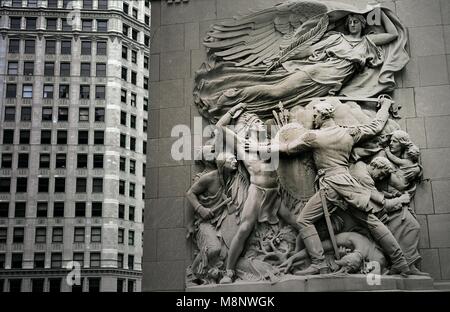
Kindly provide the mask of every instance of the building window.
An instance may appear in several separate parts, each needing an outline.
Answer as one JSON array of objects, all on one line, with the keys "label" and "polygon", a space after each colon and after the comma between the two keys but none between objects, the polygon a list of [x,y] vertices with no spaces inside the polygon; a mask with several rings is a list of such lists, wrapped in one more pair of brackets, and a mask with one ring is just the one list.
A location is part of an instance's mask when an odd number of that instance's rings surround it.
[{"label": "building window", "polygon": [[106,20],[97,20],[97,31],[100,32],[107,32],[108,30],[108,21]]},{"label": "building window", "polygon": [[92,31],[92,19],[82,19],[82,30],[85,31]]},{"label": "building window", "polygon": [[50,166],[50,154],[40,154],[40,168],[49,168]]},{"label": "building window", "polygon": [[21,19],[22,21],[21,17],[10,17],[10,29],[16,30],[21,29]]},{"label": "building window", "polygon": [[93,157],[93,168],[103,168],[103,154],[94,154]]},{"label": "building window", "polygon": [[130,128],[135,129],[136,129],[136,117],[135,115],[131,115],[130,118]]},{"label": "building window", "polygon": [[31,121],[31,107],[22,107],[21,110],[21,121]]},{"label": "building window", "polygon": [[126,81],[127,79],[127,75],[128,71],[126,67],[122,67],[121,72],[121,78]]},{"label": "building window", "polygon": [[90,86],[88,85],[80,85],[80,99],[89,99],[90,97]]},{"label": "building window", "polygon": [[89,120],[89,108],[79,108],[79,121],[82,122],[88,122]]},{"label": "building window", "polygon": [[145,56],[144,57],[144,69],[148,69],[147,70],[149,69],[149,57]]},{"label": "building window", "polygon": [[[0,269],[4,269],[5,268],[5,264],[6,260],[5,258],[6,258],[4,253],[1,253],[0,256]],[[2,279],[0,279],[0,292],[4,292],[3,288],[4,280]],[[2,233],[3,228],[2,230],[0,227],[0,233]]]},{"label": "building window", "polygon": [[54,95],[54,86],[52,85],[44,85],[43,94],[43,98],[46,99],[53,99]]},{"label": "building window", "polygon": [[149,79],[148,77],[144,77],[143,83],[143,87],[145,90],[149,90]]},{"label": "building window", "polygon": [[77,252],[73,253],[73,260],[74,262],[78,262],[79,263],[81,268],[84,266],[84,253],[80,252]]},{"label": "building window", "polygon": [[68,99],[69,97],[69,85],[60,85],[59,88],[59,98],[62,99]]},{"label": "building window", "polygon": [[66,161],[67,155],[65,154],[56,154],[55,163],[55,168],[66,168]]},{"label": "building window", "polygon": [[44,76],[54,76],[55,74],[55,63],[53,62],[45,62],[44,67]]},{"label": "building window", "polygon": [[37,205],[36,213],[36,217],[41,218],[46,218],[48,215],[48,203],[46,202],[38,202]]},{"label": "building window", "polygon": [[122,125],[126,126],[127,124],[127,113],[125,111],[121,111],[121,116],[120,121],[121,125]]},{"label": "building window", "polygon": [[34,75],[34,62],[24,62],[24,66],[23,73],[24,76],[30,76]]},{"label": "building window", "polygon": [[43,193],[43,192],[48,193],[49,189],[49,178],[44,178],[40,177],[39,179],[38,177],[38,192]]},{"label": "building window", "polygon": [[93,178],[92,193],[102,193],[103,191],[103,179],[101,178]]},{"label": "building window", "polygon": [[77,168],[87,168],[87,156],[88,158],[87,154],[78,154],[77,157]]},{"label": "building window", "polygon": [[23,243],[24,241],[24,228],[22,227],[15,227],[13,230],[13,243]]},{"label": "building window", "polygon": [[29,98],[30,100],[33,96],[33,85],[25,84],[27,85],[23,85],[22,94],[22,98],[27,99]]},{"label": "building window", "polygon": [[[16,269],[20,269],[22,268],[23,258],[23,254],[21,253],[14,253],[12,254],[11,263],[11,268]],[[20,283],[17,287],[15,284],[14,288],[14,291],[20,291]],[[12,284],[11,284],[13,280],[12,280],[10,280],[10,293],[12,290],[11,288]],[[14,280],[15,281],[20,281],[21,283],[21,280],[17,279]]]},{"label": "building window", "polygon": [[45,51],[46,54],[52,55],[56,53],[56,41],[54,40],[46,40]]},{"label": "building window", "polygon": [[128,48],[126,46],[122,46],[122,58],[127,60],[128,58]]},{"label": "building window", "polygon": [[54,192],[57,193],[64,193],[65,191],[65,178],[64,178],[59,177],[55,178],[55,183]]},{"label": "building window", "polygon": [[42,110],[42,121],[52,121],[53,108],[51,107],[43,107]]},{"label": "building window", "polygon": [[124,180],[120,180],[119,183],[119,194],[121,195],[125,195],[125,182]]},{"label": "building window", "polygon": [[4,121],[15,121],[15,116],[16,108],[14,106],[8,107],[8,105],[5,109]]},{"label": "building window", "polygon": [[124,171],[125,173],[126,167],[126,159],[124,157],[120,157],[120,160],[119,165],[120,171]]},{"label": "building window", "polygon": [[146,14],[145,13],[144,20],[144,21],[146,25],[150,26],[150,16]]},{"label": "building window", "polygon": [[123,228],[119,228],[118,231],[118,244],[124,244],[124,230]]},{"label": "building window", "polygon": [[35,52],[35,40],[25,40],[25,54],[34,54]]},{"label": "building window", "polygon": [[27,16],[26,21],[26,29],[29,30],[35,30],[36,28],[37,18],[30,17],[28,18]]},{"label": "building window", "polygon": [[14,130],[12,129],[5,129],[3,132],[3,144],[13,144],[14,136]]},{"label": "building window", "polygon": [[100,285],[101,279],[99,278],[88,278],[88,282],[89,292],[92,293],[96,293],[100,292]]},{"label": "building window", "polygon": [[93,7],[92,0],[83,0],[83,9],[92,9]]},{"label": "building window", "polygon": [[137,19],[138,17],[138,10],[135,8],[132,9],[132,14],[133,18]]},{"label": "building window", "polygon": [[132,29],[132,39],[137,41],[138,39],[139,31],[135,29]]},{"label": "building window", "polygon": [[85,241],[85,228],[83,227],[75,227],[74,230],[74,242],[77,243],[84,243]]},{"label": "building window", "polygon": [[98,9],[107,9],[108,7],[108,0],[98,0]]},{"label": "building window", "polygon": [[6,154],[2,154],[2,160],[1,167],[4,168],[12,168],[12,154],[8,153],[4,153]]},{"label": "building window", "polygon": [[130,174],[135,174],[136,170],[136,161],[131,159],[130,160],[130,166],[129,168]]},{"label": "building window", "polygon": [[16,185],[16,193],[26,193],[27,191],[27,178],[25,177],[19,177],[21,178],[17,178]]},{"label": "building window", "polygon": [[136,149],[136,138],[132,137],[130,137],[130,149],[131,151],[135,151]]},{"label": "building window", "polygon": [[57,8],[58,6],[58,0],[47,0],[47,7],[50,8]]},{"label": "building window", "polygon": [[51,130],[41,130],[41,144],[51,144]]},{"label": "building window", "polygon": [[145,155],[147,152],[147,142],[145,141],[143,141],[143,154]]},{"label": "building window", "polygon": [[81,145],[87,145],[88,143],[89,132],[86,130],[79,130],[78,133],[78,144]]},{"label": "building window", "polygon": [[[128,255],[128,269],[129,269],[133,270],[134,268],[134,255]],[[132,291],[130,287],[129,287],[128,291],[130,292],[130,290]]]},{"label": "building window", "polygon": [[96,63],[96,76],[99,77],[106,77],[106,64],[104,63]]},{"label": "building window", "polygon": [[150,46],[150,36],[146,35],[144,37],[144,45],[148,47]]},{"label": "building window", "polygon": [[25,153],[19,153],[18,156],[18,162],[17,167],[20,168],[28,168],[29,166],[29,154]]},{"label": "building window", "polygon": [[22,0],[12,0],[12,6],[15,7],[22,7]]},{"label": "building window", "polygon": [[91,216],[94,217],[102,217],[102,202],[92,202],[92,209]]},{"label": "building window", "polygon": [[98,122],[104,122],[105,120],[105,109],[103,108],[95,108],[95,121]]},{"label": "building window", "polygon": [[[8,218],[9,216],[9,202],[0,202],[0,218]],[[2,242],[1,238],[1,234],[0,237],[0,243]]]},{"label": "building window", "polygon": [[135,63],[136,65],[137,61],[137,51],[132,50],[131,53],[131,57],[132,63]]},{"label": "building window", "polygon": [[124,24],[122,26],[122,32],[124,36],[128,36],[130,27],[128,25]]},{"label": "building window", "polygon": [[[61,279],[59,278],[50,278],[49,281],[49,292],[52,293],[57,293],[61,292]],[[61,266],[55,266],[58,267],[58,268],[62,266],[62,264],[61,262]],[[60,261],[62,262],[62,260]],[[56,263],[55,265],[57,265]]]},{"label": "building window", "polygon": [[[124,255],[122,253],[118,253],[117,258],[117,268],[124,268]],[[123,279],[118,279],[117,282],[118,283],[117,290],[118,292],[122,292],[123,290]],[[119,285],[120,280],[122,283],[120,287]]]},{"label": "building window", "polygon": [[136,107],[136,95],[135,93],[131,93],[131,97],[130,104],[132,107]]},{"label": "building window", "polygon": [[135,232],[133,230],[129,230],[128,233],[128,245],[133,246],[134,246],[134,236]]},{"label": "building window", "polygon": [[95,132],[94,130],[94,144],[97,145],[103,145],[104,143],[104,131],[100,130],[96,130]]},{"label": "building window", "polygon": [[137,73],[133,71],[131,73],[131,83],[135,85],[137,84]]},{"label": "building window", "polygon": [[53,217],[64,217],[64,202],[54,202]]},{"label": "building window", "polygon": [[47,28],[47,30],[57,30],[57,19],[55,18],[46,18]]},{"label": "building window", "polygon": [[104,85],[97,85],[95,91],[96,100],[97,99],[105,99],[105,89],[106,89]]},{"label": "building window", "polygon": [[[45,279],[41,278],[37,279],[33,279],[31,280],[32,288],[32,292],[35,293],[43,293],[44,291],[44,287]],[[44,267],[40,267],[38,268],[42,268]],[[45,258],[45,255],[44,256]]]},{"label": "building window", "polygon": [[[127,91],[123,89],[121,89],[121,102],[126,104],[127,102]],[[15,94],[14,92],[14,96],[15,98]]]},{"label": "building window", "polygon": [[15,210],[14,217],[17,218],[25,218],[26,212],[26,203],[24,202],[16,202],[15,205]]},{"label": "building window", "polygon": [[67,130],[58,130],[57,133],[57,144],[67,144]]},{"label": "building window", "polygon": [[81,63],[80,76],[83,77],[90,77],[91,75],[91,64],[89,63]]},{"label": "building window", "polygon": [[9,42],[9,48],[8,52],[11,53],[19,53],[20,51],[20,40],[18,39],[10,39]]},{"label": "building window", "polygon": [[135,184],[130,182],[129,187],[129,196],[133,198],[135,197]]},{"label": "building window", "polygon": [[45,244],[46,243],[46,239],[47,231],[46,227],[36,227],[35,234],[35,243],[41,244]]},{"label": "building window", "polygon": [[42,107],[42,121],[52,121],[53,119],[53,107],[46,106],[48,107]]},{"label": "building window", "polygon": [[[44,268],[45,266],[45,253],[35,253],[34,256],[34,268]],[[34,290],[34,284],[33,286],[33,292]]]},{"label": "building window", "polygon": [[145,177],[146,177],[146,165],[147,164],[143,163],[142,170],[142,176]]},{"label": "building window", "polygon": [[118,218],[120,219],[124,219],[125,211],[125,206],[123,204],[119,204],[118,211]]},{"label": "building window", "polygon": [[6,93],[6,98],[16,98],[17,94],[17,85],[15,84],[7,84]]},{"label": "building window", "polygon": [[129,221],[133,221],[134,223],[135,219],[135,207],[133,206],[129,206]]},{"label": "building window", "polygon": [[148,122],[145,118],[143,121],[143,132],[146,133],[148,128]]},{"label": "building window", "polygon": [[72,30],[72,26],[73,25],[69,24],[68,20],[63,18],[62,21],[62,31],[70,31]]},{"label": "building window", "polygon": [[107,55],[107,42],[100,41],[98,42],[97,43],[97,55]]},{"label": "building window", "polygon": [[10,62],[12,61],[8,62],[8,75],[18,75],[18,62]]},{"label": "building window", "polygon": [[19,137],[19,144],[29,144],[30,142],[30,130],[20,130]]},{"label": "building window", "polygon": [[73,43],[69,40],[64,40],[62,41],[61,42],[61,54],[64,55],[70,55],[71,53],[71,43]]},{"label": "building window", "polygon": [[62,253],[52,253],[51,256],[51,268],[61,268],[62,266]]},{"label": "building window", "polygon": [[62,243],[63,241],[63,228],[61,227],[53,227],[52,232],[52,243]]},{"label": "building window", "polygon": [[85,178],[77,178],[76,181],[76,192],[79,193],[86,193],[87,187],[87,179]]},{"label": "building window", "polygon": [[94,243],[100,243],[101,241],[101,227],[91,227],[91,242]]},{"label": "building window", "polygon": [[61,62],[60,65],[60,76],[63,77],[69,77],[70,75],[70,63],[65,63]]}]

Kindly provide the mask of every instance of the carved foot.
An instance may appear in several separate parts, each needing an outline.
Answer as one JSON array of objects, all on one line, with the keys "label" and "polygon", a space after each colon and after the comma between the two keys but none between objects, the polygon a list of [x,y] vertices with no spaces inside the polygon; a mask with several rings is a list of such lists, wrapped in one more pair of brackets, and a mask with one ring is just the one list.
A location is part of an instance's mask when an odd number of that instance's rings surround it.
[{"label": "carved foot", "polygon": [[227,269],[225,274],[222,278],[219,283],[222,284],[229,284],[233,282],[234,275],[235,275],[233,270],[229,270]]},{"label": "carved foot", "polygon": [[430,276],[430,274],[425,272],[420,271],[413,263],[409,268],[410,268],[410,273],[408,274],[413,275],[426,276]]},{"label": "carved foot", "polygon": [[321,274],[325,274],[329,273],[329,269],[327,265],[325,264],[311,264],[309,267],[303,270],[297,271],[292,274],[299,276],[316,275]]}]

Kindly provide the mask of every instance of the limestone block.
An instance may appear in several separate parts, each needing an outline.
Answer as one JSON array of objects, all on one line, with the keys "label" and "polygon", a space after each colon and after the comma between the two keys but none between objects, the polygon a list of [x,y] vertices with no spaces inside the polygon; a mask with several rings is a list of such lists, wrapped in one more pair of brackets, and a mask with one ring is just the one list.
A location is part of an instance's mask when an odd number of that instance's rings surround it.
[{"label": "limestone block", "polygon": [[445,48],[443,30],[443,26],[424,26],[422,27],[409,28],[409,35],[411,47],[410,48],[411,54],[414,56],[419,56],[440,55],[445,54]]},{"label": "limestone block", "polygon": [[160,138],[164,138],[171,137],[172,128],[178,125],[184,125],[189,126],[190,120],[190,109],[186,108],[169,108],[165,109],[160,109],[160,130],[159,132]]},{"label": "limestone block", "polygon": [[422,261],[421,270],[430,274],[432,278],[437,279],[441,279],[440,266],[438,250],[436,249],[421,249],[420,252],[422,256],[423,260]]},{"label": "limestone block", "polygon": [[188,50],[195,50],[200,48],[199,27],[199,23],[197,22],[193,22],[195,23],[187,23],[184,25],[184,29],[185,49]]},{"label": "limestone block", "polygon": [[146,190],[145,194],[147,198],[156,198],[158,193],[158,168],[152,168],[148,166],[147,165],[146,174]]},{"label": "limestone block", "polygon": [[421,227],[420,231],[419,248],[429,248],[429,241],[428,230],[427,217],[423,215],[417,215],[417,219]]},{"label": "limestone block", "polygon": [[450,24],[450,2],[447,0],[441,0],[441,8],[442,20],[443,24]]},{"label": "limestone block", "polygon": [[411,139],[415,144],[421,148],[425,148],[427,146],[426,144],[425,125],[424,118],[407,118],[406,121],[407,131],[410,135]]},{"label": "limestone block", "polygon": [[413,87],[418,86],[420,85],[419,76],[419,65],[418,58],[416,57],[411,57],[410,60],[402,72],[403,73],[402,77],[403,85],[404,88],[409,87]]},{"label": "limestone block", "polygon": [[447,68],[447,61],[445,55],[437,55],[433,56],[427,56],[419,57],[420,83],[421,86],[440,85],[449,83]]},{"label": "limestone block", "polygon": [[429,148],[446,147],[450,146],[450,116],[442,116],[440,117],[433,117],[425,118],[425,125],[427,140],[427,145]]},{"label": "limestone block", "polygon": [[169,5],[164,1],[161,2],[161,25],[169,25],[173,24],[193,22],[207,20],[212,20],[216,19],[216,2],[209,0],[198,0],[194,1],[191,1],[186,4],[182,3],[178,5]]},{"label": "limestone block", "polygon": [[446,247],[450,247],[450,237],[449,233],[450,229],[450,214],[441,214],[437,215],[429,215],[428,218],[430,237],[430,246],[433,248]]},{"label": "limestone block", "polygon": [[188,241],[185,236],[186,236],[186,232],[185,228],[176,228],[172,229],[159,229],[157,233],[157,257],[158,261],[164,261],[185,260],[187,255],[186,253]]},{"label": "limestone block", "polygon": [[443,27],[444,33],[444,37],[446,52],[447,54],[450,53],[450,25],[444,25]]},{"label": "limestone block", "polygon": [[[432,184],[434,202],[435,212],[438,213],[450,213],[450,180],[445,180],[441,181],[433,181]],[[450,233],[449,233],[446,235],[450,235]],[[448,230],[450,231],[450,227]]]},{"label": "limestone block", "polygon": [[450,152],[450,148],[442,148],[438,149],[426,149],[422,151],[421,159],[424,169],[424,179],[431,178],[435,179],[440,178],[446,178],[450,177],[450,157],[448,157]]},{"label": "limestone block", "polygon": [[450,115],[450,105],[448,105],[448,100],[450,97],[450,85],[442,85],[444,86],[439,86],[421,87],[415,88],[415,94],[416,112],[418,117],[423,116],[431,116]]},{"label": "limestone block", "polygon": [[[145,246],[143,254],[143,260],[144,262],[149,261],[155,261],[157,260],[156,256],[157,252],[156,237],[157,229],[151,228],[146,227],[143,234],[144,238]],[[148,206],[146,207],[151,207],[153,210],[153,206]]]},{"label": "limestone block", "polygon": [[151,110],[149,111],[148,122],[148,139],[152,139],[160,137],[159,136],[160,114],[159,110]]},{"label": "limestone block", "polygon": [[229,18],[237,15],[244,14],[248,14],[250,11],[250,9],[255,11],[271,7],[279,3],[279,0],[247,0],[244,7],[242,4],[242,0],[228,0],[226,1],[217,1],[217,18]]},{"label": "limestone block", "polygon": [[[171,153],[172,147],[174,144],[178,139],[179,138],[161,138],[159,141],[158,159],[158,163],[160,167],[165,166],[175,166],[184,165],[185,161],[181,159],[182,160],[175,160],[172,154]],[[189,149],[189,145],[188,147],[184,147]]]},{"label": "limestone block", "polygon": [[415,117],[414,93],[414,92],[413,88],[399,88],[394,91],[394,101],[400,105],[401,105],[400,116],[403,118],[411,117]]},{"label": "limestone block", "polygon": [[161,25],[161,34],[163,34],[160,40],[160,46],[161,52],[182,51],[184,50],[184,24],[176,24],[172,25]]},{"label": "limestone block", "polygon": [[159,109],[160,107],[161,98],[160,91],[160,82],[151,82],[150,84],[149,97],[149,101],[150,101],[149,105],[151,109]]},{"label": "limestone block", "polygon": [[397,14],[401,21],[407,26],[419,26],[440,25],[442,21],[440,7],[440,0],[401,0],[396,2]]},{"label": "limestone block", "polygon": [[145,261],[143,264],[143,271],[145,272],[143,280],[142,289],[145,291],[164,290],[179,291],[184,290],[184,286],[185,268],[184,261],[171,261],[153,262],[149,262]]},{"label": "limestone block", "polygon": [[158,167],[159,165],[159,139],[149,139],[147,142],[147,160],[148,158],[147,165],[150,167]]},{"label": "limestone block", "polygon": [[431,186],[431,182],[429,181],[423,181],[417,185],[416,193],[414,198],[415,208],[415,212],[418,214],[432,214],[434,213],[433,204],[432,191]]},{"label": "limestone block", "polygon": [[176,80],[161,81],[159,84],[159,90],[160,98],[157,104],[159,104],[159,108],[163,108],[180,107],[184,106],[183,96],[184,94],[184,87],[183,80],[178,79]]},{"label": "limestone block", "polygon": [[448,248],[443,248],[439,250],[440,261],[441,267],[442,280],[446,280],[450,279],[450,265],[449,267],[450,261],[450,249]]},{"label": "limestone block", "polygon": [[159,168],[158,183],[159,187],[158,192],[159,197],[163,197],[184,196],[190,184],[190,166],[175,166],[173,167],[163,167]]},{"label": "limestone block", "polygon": [[148,214],[149,218],[149,222],[146,224],[151,228],[180,228],[184,226],[184,197],[169,197],[155,200],[152,204],[152,208]]},{"label": "limestone block", "polygon": [[150,81],[159,81],[160,79],[160,68],[159,66],[160,58],[159,54],[152,54],[150,57]]},{"label": "limestone block", "polygon": [[162,53],[160,57],[160,80],[169,80],[181,78],[190,76],[190,51],[184,51],[182,52],[170,52]]},{"label": "limestone block", "polygon": [[[194,77],[197,70],[198,71],[199,70],[201,65],[207,60],[206,51],[205,49],[201,49],[197,50],[192,50],[191,53],[191,77]],[[192,98],[192,94],[191,92],[191,96]]]}]

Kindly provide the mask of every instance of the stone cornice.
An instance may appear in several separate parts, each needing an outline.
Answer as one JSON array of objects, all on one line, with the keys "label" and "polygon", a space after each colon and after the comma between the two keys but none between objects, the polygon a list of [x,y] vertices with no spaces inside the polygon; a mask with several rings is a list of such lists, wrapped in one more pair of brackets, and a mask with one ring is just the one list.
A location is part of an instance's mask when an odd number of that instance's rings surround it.
[{"label": "stone cornice", "polygon": [[[5,276],[28,277],[36,277],[42,275],[45,277],[64,277],[70,272],[66,269],[54,269],[48,268],[50,269],[0,269],[0,276]],[[82,277],[89,277],[92,273],[92,275],[101,274],[102,276],[109,275],[125,275],[137,277],[143,276],[141,271],[123,269],[109,268],[82,268],[81,273]]]}]

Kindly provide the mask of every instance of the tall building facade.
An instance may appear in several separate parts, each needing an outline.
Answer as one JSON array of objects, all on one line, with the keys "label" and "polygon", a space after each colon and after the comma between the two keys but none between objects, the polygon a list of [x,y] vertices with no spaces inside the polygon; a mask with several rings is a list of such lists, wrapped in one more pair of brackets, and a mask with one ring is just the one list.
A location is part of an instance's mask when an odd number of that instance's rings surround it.
[{"label": "tall building facade", "polygon": [[[0,158],[0,291],[140,291],[146,156],[150,30],[150,1],[114,0],[0,0]],[[66,268],[73,261],[73,270]],[[72,281],[67,283],[68,273]]]}]

